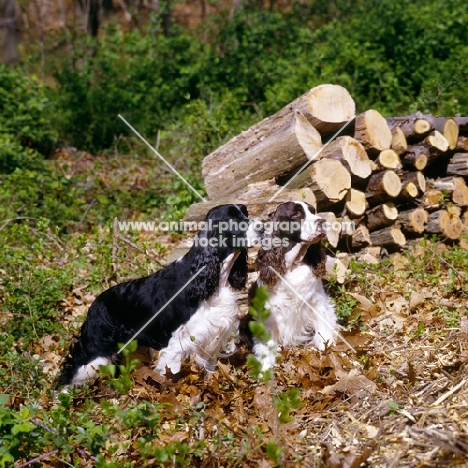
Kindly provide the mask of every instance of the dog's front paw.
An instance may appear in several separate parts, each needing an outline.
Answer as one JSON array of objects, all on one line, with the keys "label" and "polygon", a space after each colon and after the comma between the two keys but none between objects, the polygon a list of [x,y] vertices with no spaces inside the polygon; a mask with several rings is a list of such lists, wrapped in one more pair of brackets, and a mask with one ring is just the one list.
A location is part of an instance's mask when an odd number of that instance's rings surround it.
[{"label": "dog's front paw", "polygon": [[254,347],[254,354],[257,359],[261,364],[261,368],[262,372],[266,372],[276,365],[276,360],[278,353],[277,344],[271,340],[266,343],[257,343]]},{"label": "dog's front paw", "polygon": [[166,375],[167,369],[173,374],[178,374],[181,370],[181,363],[180,361],[174,362],[169,362],[161,360],[159,360],[157,364],[154,366],[154,370],[160,374],[162,375]]}]

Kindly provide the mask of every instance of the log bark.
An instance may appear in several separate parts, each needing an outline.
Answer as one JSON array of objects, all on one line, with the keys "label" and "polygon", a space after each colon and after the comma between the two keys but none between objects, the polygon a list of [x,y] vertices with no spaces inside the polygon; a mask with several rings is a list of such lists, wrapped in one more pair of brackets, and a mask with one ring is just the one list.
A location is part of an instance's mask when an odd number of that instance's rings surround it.
[{"label": "log bark", "polygon": [[397,126],[391,130],[392,134],[392,138],[391,147],[398,155],[401,155],[407,151],[408,145],[406,138],[403,132],[400,127]]},{"label": "log bark", "polygon": [[[326,136],[336,132],[343,128],[355,115],[355,105],[354,101],[347,90],[339,85],[323,84],[311,89],[302,100],[297,102],[297,107],[308,119],[313,126],[319,131],[321,135]],[[348,127],[348,132],[352,129]]]},{"label": "log bark", "polygon": [[357,116],[356,115],[355,132],[355,138],[361,143],[371,156],[375,157],[382,151],[390,148],[392,141],[392,135],[387,123],[387,122],[378,111],[371,109]]},{"label": "log bark", "polygon": [[393,224],[396,219],[398,215],[398,210],[392,202],[388,202],[383,204],[378,205],[367,211],[366,216],[366,225],[369,231],[372,232],[389,226]]},{"label": "log bark", "polygon": [[349,136],[338,137],[338,138],[327,146],[321,153],[321,158],[326,159],[334,159],[342,162],[351,174],[352,179],[362,180],[368,178],[371,174],[374,168],[374,164],[369,158],[363,146],[353,138]]},{"label": "log bark", "polygon": [[424,195],[422,200],[423,206],[426,210],[432,211],[436,210],[440,208],[443,200],[443,194],[440,190],[434,189],[430,189],[425,191]]},{"label": "log bark", "polygon": [[423,143],[428,149],[428,164],[430,164],[440,157],[441,155],[449,150],[449,144],[446,138],[439,132],[436,130],[426,137]]},{"label": "log bark", "polygon": [[18,33],[18,29],[16,25],[16,21],[19,15],[16,13],[17,9],[15,5],[15,0],[2,0],[0,3],[0,35],[1,57],[1,62],[6,65],[17,65],[19,62]]},{"label": "log bark", "polygon": [[371,206],[388,201],[389,200],[397,197],[400,193],[402,187],[401,180],[395,172],[388,170],[385,171],[374,173],[369,180],[365,194],[368,202]]},{"label": "log bark", "polygon": [[404,211],[399,213],[397,218],[397,222],[401,229],[405,234],[409,234],[413,235],[418,234],[422,234],[428,221],[428,212],[422,208],[417,208],[413,210]]},{"label": "log bark", "polygon": [[316,198],[317,206],[318,210],[325,210],[334,204],[342,200],[351,187],[351,178],[350,174],[340,161],[325,159],[321,159],[313,164],[310,174],[310,178],[307,184],[312,190]]},{"label": "log bark", "polygon": [[459,135],[462,136],[468,136],[468,117],[462,117],[456,116],[458,117],[454,117],[454,121],[456,122],[459,127]]},{"label": "log bark", "polygon": [[452,157],[447,167],[447,172],[446,172],[448,176],[461,176],[468,177],[468,153],[455,153]]},{"label": "log bark", "polygon": [[345,199],[345,206],[349,214],[355,217],[362,216],[365,212],[367,205],[365,193],[361,191],[351,188],[347,193]]},{"label": "log bark", "polygon": [[419,171],[413,171],[411,172],[402,173],[400,176],[403,186],[410,182],[414,184],[418,192],[417,196],[421,196],[426,190],[426,180],[423,173]]},{"label": "log bark", "polygon": [[391,250],[398,249],[406,245],[406,238],[402,232],[398,227],[394,226],[390,226],[380,230],[372,232],[370,235],[372,245],[377,245],[385,248]]},{"label": "log bark", "polygon": [[[366,226],[361,223],[352,229],[348,229],[344,232],[342,231],[341,245],[349,251],[356,251],[371,245],[371,241],[369,232]],[[353,222],[346,217],[342,217],[342,223],[350,223],[350,227]]]},{"label": "log bark", "polygon": [[465,181],[462,177],[446,177],[444,178],[440,178],[435,180],[431,180],[431,187],[441,191],[445,191],[449,193],[452,201],[454,204],[462,206],[468,206],[468,188]]},{"label": "log bark", "polygon": [[[245,188],[248,184],[272,179],[290,172],[307,162],[308,158],[313,158],[321,147],[321,136],[300,111],[292,113],[272,116],[270,121],[266,119],[242,133],[206,157],[202,164],[202,171],[206,190],[210,198],[216,199]],[[279,125],[280,120],[283,124]]]},{"label": "log bark", "polygon": [[395,170],[402,168],[402,163],[398,154],[392,149],[388,149],[380,152],[379,156],[376,158],[375,163],[378,170],[392,169]]},{"label": "log bark", "polygon": [[454,240],[459,238],[463,230],[463,225],[460,216],[461,211],[458,207],[452,206],[445,209],[439,210],[429,214],[428,221],[425,231],[430,234],[436,234],[450,240]]},{"label": "log bark", "polygon": [[404,166],[408,167],[413,167],[421,172],[427,165],[428,161],[428,150],[426,146],[420,145],[416,146],[410,146],[407,151],[402,157],[402,162]]},{"label": "log bark", "polygon": [[341,224],[333,212],[321,212],[316,214],[326,220],[326,224],[324,225],[326,237],[329,243],[333,247],[337,247],[340,238],[341,230]]},{"label": "log bark", "polygon": [[[245,204],[248,209],[250,218],[264,220],[268,219],[269,214],[273,213],[279,204],[293,200],[304,201],[316,208],[315,196],[310,188],[293,189],[283,188],[277,185],[271,180],[265,182],[250,184],[247,188],[235,193],[216,200],[191,205],[185,214],[184,221],[203,221],[208,211],[215,206],[230,203],[238,203]],[[281,188],[282,190],[271,202],[269,201]]]},{"label": "log bark", "polygon": [[398,197],[398,202],[401,204],[413,204],[415,203],[418,196],[418,189],[414,183],[410,181],[406,182],[402,184],[402,189]]},{"label": "log bark", "polygon": [[461,135],[458,139],[455,151],[460,152],[468,152],[468,137],[462,136]]},{"label": "log bark", "polygon": [[387,118],[388,125],[392,131],[397,127],[399,127],[405,136],[408,143],[412,144],[421,140],[434,129],[433,125],[425,117],[420,111],[419,111],[414,114],[406,116]]},{"label": "log bark", "polygon": [[449,149],[453,150],[456,146],[457,141],[459,134],[459,128],[457,122],[452,118],[440,117],[436,117],[429,114],[424,116],[431,124],[434,130],[435,130],[442,134],[447,140],[449,144]]},{"label": "log bark", "polygon": [[449,149],[452,150],[456,149],[459,133],[459,129],[458,125],[453,118],[446,118],[441,130],[439,130],[444,136],[447,140],[449,144]]}]

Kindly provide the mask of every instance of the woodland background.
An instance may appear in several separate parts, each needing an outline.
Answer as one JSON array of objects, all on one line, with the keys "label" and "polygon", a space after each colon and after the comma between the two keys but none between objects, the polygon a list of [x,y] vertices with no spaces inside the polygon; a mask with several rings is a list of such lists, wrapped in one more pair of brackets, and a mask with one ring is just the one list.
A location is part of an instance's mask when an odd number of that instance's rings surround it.
[{"label": "woodland background", "polygon": [[[102,466],[158,465],[183,466],[320,466],[358,466],[367,459],[374,466],[414,466],[415,460],[445,464],[465,458],[467,451],[467,427],[463,420],[466,396],[439,409],[427,409],[466,374],[466,304],[467,252],[427,240],[416,249],[374,266],[351,263],[352,274],[344,285],[330,284],[339,315],[360,355],[344,356],[345,348],[321,358],[309,351],[292,351],[272,382],[257,382],[244,368],[222,364],[210,383],[193,370],[174,386],[167,386],[148,370],[132,371],[132,362],[122,369],[122,377],[55,399],[51,387],[58,365],[95,295],[118,281],[150,273],[164,264],[166,253],[184,237],[181,233],[116,233],[112,219],[179,220],[196,198],[131,132],[116,115],[121,114],[203,194],[200,166],[204,156],[255,122],[271,114],[313,86],[328,82],[344,86],[354,98],[358,113],[373,107],[384,115],[406,115],[418,110],[436,115],[468,115],[468,5],[460,0],[172,1],[91,0],[87,3],[64,0],[0,0],[0,26],[3,64],[0,68],[0,447],[0,466],[23,465],[39,456],[51,466],[77,466],[85,462]],[[364,401],[353,396],[367,388]]]}]

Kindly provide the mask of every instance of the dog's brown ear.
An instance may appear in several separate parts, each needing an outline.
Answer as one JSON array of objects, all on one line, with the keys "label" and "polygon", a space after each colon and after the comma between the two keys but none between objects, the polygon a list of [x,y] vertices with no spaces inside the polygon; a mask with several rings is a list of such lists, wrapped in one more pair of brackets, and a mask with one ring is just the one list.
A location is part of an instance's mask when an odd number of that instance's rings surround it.
[{"label": "dog's brown ear", "polygon": [[274,216],[276,212],[276,207],[274,210],[270,211],[268,211],[266,215],[268,219],[272,219]]},{"label": "dog's brown ear", "polygon": [[275,271],[281,275],[285,273],[286,269],[284,252],[282,248],[273,248],[267,249],[261,248],[258,253],[256,263],[259,274],[259,278],[263,284],[272,287],[278,282],[279,278]]}]

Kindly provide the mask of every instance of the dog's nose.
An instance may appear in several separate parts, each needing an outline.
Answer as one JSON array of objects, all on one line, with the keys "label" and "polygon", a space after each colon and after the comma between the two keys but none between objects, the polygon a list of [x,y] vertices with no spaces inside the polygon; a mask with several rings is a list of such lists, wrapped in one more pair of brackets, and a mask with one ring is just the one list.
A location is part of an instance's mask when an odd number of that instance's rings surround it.
[{"label": "dog's nose", "polygon": [[325,219],[321,218],[317,221],[317,229],[323,233],[326,221]]}]

